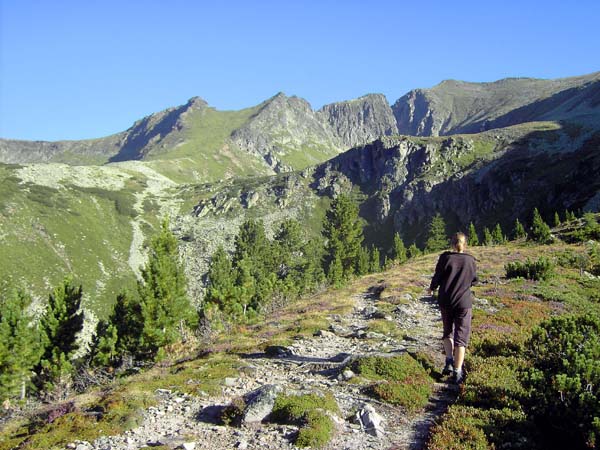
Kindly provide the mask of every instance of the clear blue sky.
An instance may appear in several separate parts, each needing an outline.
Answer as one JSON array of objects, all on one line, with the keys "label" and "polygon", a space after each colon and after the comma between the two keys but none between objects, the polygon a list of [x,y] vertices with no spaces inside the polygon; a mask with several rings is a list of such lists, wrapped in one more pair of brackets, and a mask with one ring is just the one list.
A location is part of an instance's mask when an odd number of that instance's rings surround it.
[{"label": "clear blue sky", "polygon": [[447,78],[475,81],[491,81],[510,76],[552,78],[579,75],[600,70],[600,0],[563,1],[383,1],[277,0],[273,1],[129,0],[114,1],[0,0],[0,137],[48,140],[100,137],[127,129],[137,119],[165,108],[181,104],[198,95],[220,110],[237,109],[255,105],[280,91],[307,99],[315,109],[327,103],[354,98],[372,92],[384,93],[391,103],[412,88],[430,87]]}]

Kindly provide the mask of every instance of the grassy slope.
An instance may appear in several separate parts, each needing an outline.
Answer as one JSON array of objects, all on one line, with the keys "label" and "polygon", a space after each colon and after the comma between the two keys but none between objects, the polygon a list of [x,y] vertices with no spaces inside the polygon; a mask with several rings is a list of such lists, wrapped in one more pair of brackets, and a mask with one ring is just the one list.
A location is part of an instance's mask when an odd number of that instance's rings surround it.
[{"label": "grassy slope", "polygon": [[137,181],[130,181],[123,191],[111,191],[70,186],[59,189],[31,184],[21,184],[8,168],[0,167],[1,190],[0,219],[0,245],[3,257],[0,267],[0,277],[6,284],[22,287],[39,299],[44,299],[52,287],[56,285],[67,275],[74,274],[76,282],[82,283],[86,297],[85,306],[92,309],[97,315],[104,316],[119,290],[135,285],[133,274],[127,265],[132,230],[129,222],[136,213],[132,208],[134,200],[133,193],[140,188]]},{"label": "grassy slope", "polygon": [[256,108],[250,108],[238,111],[218,111],[212,108],[207,108],[190,113],[185,121],[190,125],[185,134],[185,142],[167,152],[156,153],[151,155],[149,165],[159,172],[178,182],[184,183],[194,181],[210,182],[235,176],[250,176],[269,173],[270,171],[259,159],[232,146],[228,139],[232,132],[241,126],[256,112]]}]

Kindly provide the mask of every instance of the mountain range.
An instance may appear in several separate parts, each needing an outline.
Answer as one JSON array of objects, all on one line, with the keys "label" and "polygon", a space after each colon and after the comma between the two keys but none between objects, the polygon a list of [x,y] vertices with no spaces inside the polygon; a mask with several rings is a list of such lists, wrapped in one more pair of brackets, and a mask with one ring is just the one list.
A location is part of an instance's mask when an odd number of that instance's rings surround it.
[{"label": "mountain range", "polygon": [[316,111],[304,99],[280,93],[258,105],[238,111],[218,111],[196,96],[184,104],[143,118],[121,133],[93,140],[49,142],[0,139],[0,247],[6,257],[0,268],[0,278],[24,287],[43,303],[45,292],[67,273],[73,273],[84,285],[86,307],[102,317],[122,286],[133,286],[143,260],[145,243],[166,214],[179,238],[193,297],[200,302],[208,259],[219,243],[230,249],[239,224],[247,217],[262,218],[270,229],[289,216],[302,220],[308,233],[316,233],[331,196],[348,191],[359,203],[368,242],[388,251],[393,232],[400,232],[407,244],[423,242],[427,223],[437,211],[446,217],[449,229],[463,229],[472,221],[479,228],[500,223],[506,232],[517,217],[526,222],[534,206],[547,215],[566,209],[600,209],[600,72],[583,76],[553,80],[510,78],[490,83],[475,83],[447,80],[430,89],[414,89],[390,105],[384,95],[376,94],[327,105]]}]

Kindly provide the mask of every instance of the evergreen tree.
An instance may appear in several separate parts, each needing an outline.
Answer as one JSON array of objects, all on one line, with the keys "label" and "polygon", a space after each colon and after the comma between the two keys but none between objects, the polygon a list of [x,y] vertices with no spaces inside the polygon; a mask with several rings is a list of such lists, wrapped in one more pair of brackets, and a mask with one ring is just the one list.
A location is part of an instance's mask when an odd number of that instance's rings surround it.
[{"label": "evergreen tree", "polygon": [[429,231],[425,251],[429,253],[438,251],[446,249],[448,246],[448,238],[447,238],[445,222],[441,215],[438,212],[432,219],[429,225]]},{"label": "evergreen tree", "polygon": [[344,282],[344,272],[342,262],[339,253],[335,253],[333,261],[330,263],[327,276],[330,283],[336,288],[343,286]]},{"label": "evergreen tree", "polygon": [[[333,278],[330,274],[334,262],[337,265],[336,258],[338,258],[342,268],[342,281],[348,280],[354,272],[359,254],[363,238],[362,227],[358,214],[358,206],[346,195],[341,195],[332,201],[331,205],[326,214],[322,232],[326,242],[324,265],[327,270],[328,279],[333,283]],[[335,273],[335,279],[339,275]],[[336,266],[335,270],[338,271]]]},{"label": "evergreen tree", "polygon": [[280,286],[287,292],[300,292],[304,289],[301,285],[303,279],[302,273],[306,263],[306,256],[303,250],[304,244],[304,238],[302,229],[299,222],[292,219],[283,221],[275,235],[274,244],[275,249],[274,252],[276,262],[278,279],[281,280]]},{"label": "evergreen tree", "polygon": [[[238,278],[249,276],[254,279],[253,297],[246,303],[246,307],[251,307],[256,310],[262,305],[266,303],[272,298],[277,276],[277,266],[273,246],[266,236],[263,222],[250,219],[243,223],[235,240],[235,248],[233,256],[233,268],[238,271]],[[239,263],[244,260],[248,266],[242,270]]]},{"label": "evergreen tree", "polygon": [[108,319],[99,321],[93,336],[88,357],[92,366],[114,366],[120,363],[126,354],[133,355],[138,354],[143,327],[143,321],[140,301],[126,292],[122,292],[117,297],[116,302]]},{"label": "evergreen tree", "polygon": [[514,230],[513,233],[513,237],[515,240],[525,238],[527,238],[527,234],[523,226],[520,222],[518,218],[517,218],[515,222]]},{"label": "evergreen tree", "polygon": [[48,393],[55,388],[66,389],[69,385],[72,371],[71,358],[78,348],[77,337],[79,333],[83,328],[84,315],[80,308],[82,296],[82,287],[73,287],[71,279],[66,278],[62,284],[55,288],[51,294],[45,311],[40,321],[42,352],[41,360],[36,369],[36,385]]},{"label": "evergreen tree", "polygon": [[361,246],[357,260],[356,271],[356,275],[364,275],[370,272],[370,253],[368,249],[362,246]]},{"label": "evergreen tree", "polygon": [[29,326],[29,319],[25,312],[31,300],[25,293],[13,291],[4,296],[0,302],[0,401],[10,399],[18,396],[25,397],[26,390],[31,378],[31,370],[39,362],[40,352],[37,329]]},{"label": "evergreen tree", "polygon": [[212,256],[209,270],[207,276],[207,292],[204,301],[217,304],[221,310],[227,310],[235,300],[234,295],[235,276],[231,262],[222,245],[220,245]]},{"label": "evergreen tree", "polygon": [[400,263],[406,262],[407,257],[407,250],[403,241],[399,234],[395,233],[394,235],[392,259]]},{"label": "evergreen tree", "polygon": [[505,238],[500,225],[501,224],[497,223],[492,233],[492,240],[494,244],[500,245],[504,243],[505,242]]},{"label": "evergreen tree", "polygon": [[142,281],[138,283],[138,290],[141,308],[141,315],[143,323],[140,342],[140,350],[146,357],[153,358],[160,348],[172,343],[183,337],[180,333],[184,324],[190,327],[196,326],[197,314],[190,304],[186,291],[186,280],[183,269],[179,259],[177,240],[169,229],[168,221],[164,219],[159,234],[152,239],[149,254],[149,259],[142,270]]},{"label": "evergreen tree", "polygon": [[468,242],[469,246],[478,246],[479,244],[479,239],[474,225],[472,221],[469,225],[468,238]]},{"label": "evergreen tree", "polygon": [[417,247],[416,243],[413,243],[407,250],[407,255],[409,259],[415,258],[422,255],[422,251]]},{"label": "evergreen tree", "polygon": [[369,270],[371,273],[375,273],[381,271],[380,251],[379,250],[376,246],[373,246],[370,253]]},{"label": "evergreen tree", "polygon": [[308,292],[325,282],[325,275],[322,264],[324,246],[321,238],[313,238],[308,240],[308,241],[304,247],[304,262],[300,272],[301,276],[300,280],[301,292]]},{"label": "evergreen tree", "polygon": [[484,227],[483,234],[484,238],[483,239],[483,243],[485,246],[489,246],[493,245],[494,242],[493,237],[490,231],[487,227]]},{"label": "evergreen tree", "polygon": [[100,320],[97,325],[95,334],[92,338],[92,342],[90,348],[90,361],[92,366],[110,366],[115,364],[121,355],[117,348],[118,340],[118,335],[116,326],[109,321],[105,320]]},{"label": "evergreen tree", "polygon": [[547,244],[552,242],[552,238],[549,226],[544,222],[537,208],[535,208],[533,214],[532,225],[530,231],[530,238],[534,241],[543,244]]},{"label": "evergreen tree", "polygon": [[558,212],[555,212],[554,217],[554,227],[556,227],[560,226],[561,223],[560,218]]},{"label": "evergreen tree", "polygon": [[568,210],[569,209],[565,209],[564,214],[564,220],[565,222],[569,222],[570,220],[570,214]]}]

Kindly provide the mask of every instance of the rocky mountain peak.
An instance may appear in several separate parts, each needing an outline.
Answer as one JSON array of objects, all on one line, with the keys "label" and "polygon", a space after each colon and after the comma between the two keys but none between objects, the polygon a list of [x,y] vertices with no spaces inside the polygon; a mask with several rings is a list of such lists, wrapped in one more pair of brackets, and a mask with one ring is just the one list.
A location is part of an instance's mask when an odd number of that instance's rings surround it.
[{"label": "rocky mountain peak", "polygon": [[397,134],[396,120],[385,96],[381,94],[369,94],[357,99],[324,105],[317,113],[329,124],[341,141],[343,147],[348,148],[364,144],[381,136]]}]

